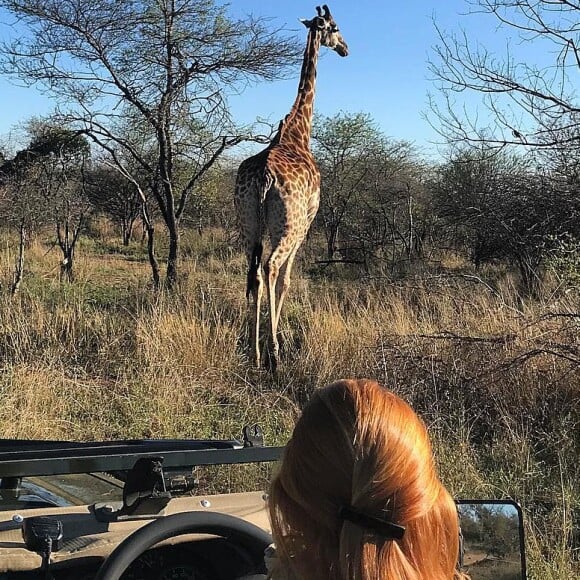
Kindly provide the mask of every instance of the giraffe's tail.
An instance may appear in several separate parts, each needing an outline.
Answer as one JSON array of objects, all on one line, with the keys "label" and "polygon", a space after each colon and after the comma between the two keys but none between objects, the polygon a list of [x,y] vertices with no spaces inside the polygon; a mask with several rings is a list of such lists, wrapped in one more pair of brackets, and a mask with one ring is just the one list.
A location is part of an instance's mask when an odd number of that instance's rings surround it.
[{"label": "giraffe's tail", "polygon": [[246,298],[249,299],[251,292],[257,290],[258,284],[258,269],[260,268],[263,248],[262,242],[257,242],[254,246],[252,253],[247,276]]}]

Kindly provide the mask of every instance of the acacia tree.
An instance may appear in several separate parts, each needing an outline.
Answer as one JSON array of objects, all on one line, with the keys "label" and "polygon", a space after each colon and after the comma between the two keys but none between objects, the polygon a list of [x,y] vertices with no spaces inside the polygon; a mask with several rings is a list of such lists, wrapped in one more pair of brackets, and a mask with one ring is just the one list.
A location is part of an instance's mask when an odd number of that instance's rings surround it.
[{"label": "acacia tree", "polygon": [[101,164],[91,170],[88,176],[87,194],[92,206],[112,219],[119,228],[123,245],[128,246],[134,231],[135,224],[141,215],[142,200],[136,185],[124,177],[119,171],[105,164]]},{"label": "acacia tree", "polygon": [[201,237],[207,227],[221,227],[227,232],[236,232],[235,217],[232,213],[230,203],[232,190],[234,191],[237,168],[237,164],[232,164],[231,160],[222,159],[212,167],[196,185],[191,203],[184,214],[183,219],[184,223],[196,230]]},{"label": "acacia tree", "polygon": [[[532,146],[545,148],[565,144],[567,148],[580,147],[580,103],[576,89],[580,71],[580,6],[577,2],[545,0],[467,0],[473,15],[488,17],[503,31],[517,35],[516,42],[511,43],[512,53],[507,53],[503,59],[477,44],[473,34],[450,33],[438,29],[439,39],[430,68],[438,83],[442,99],[431,98],[431,108],[435,116],[431,124],[450,141],[456,143],[486,143],[497,149],[509,144]],[[481,93],[485,111],[477,115],[460,96],[470,92]],[[543,55],[535,64],[527,53],[514,54],[513,50],[519,50],[533,42],[536,55]]]},{"label": "acacia tree", "polygon": [[38,168],[31,164],[4,162],[0,167],[0,220],[5,224],[17,230],[18,234],[18,248],[12,283],[9,290],[12,295],[16,294],[20,288],[23,279],[25,262],[25,248],[39,226],[46,221],[44,200],[37,185]]},{"label": "acacia tree", "polygon": [[540,267],[558,239],[564,235],[580,236],[580,199],[575,186],[568,186],[553,175],[542,172],[525,158],[504,154],[491,155],[484,147],[477,155],[473,149],[460,151],[440,168],[438,180],[433,184],[434,206],[448,235],[458,247],[468,250],[471,259],[477,267],[485,262],[500,259],[511,261],[520,273],[521,287],[526,294],[535,295],[539,290],[541,279]]},{"label": "acacia tree", "polygon": [[315,119],[313,134],[313,149],[320,167],[322,179],[321,194],[321,202],[317,220],[322,225],[326,240],[328,261],[333,261],[340,249],[339,236],[352,210],[361,200],[356,198],[369,172],[368,158],[369,150],[377,147],[383,138],[367,113],[339,114],[329,118],[320,116]]},{"label": "acacia tree", "polygon": [[418,167],[411,147],[408,143],[390,140],[382,133],[367,113],[348,114],[342,113],[330,118],[318,117],[313,132],[313,148],[322,174],[321,201],[317,221],[322,226],[327,242],[327,261],[352,262],[368,264],[369,260],[378,257],[383,258],[387,247],[393,262],[400,247],[404,247],[408,258],[417,247],[415,241],[419,239],[416,198],[418,182]]},{"label": "acacia tree", "polygon": [[[104,151],[99,161],[103,167],[118,174],[120,180],[124,180],[123,189],[127,195],[137,194],[139,206],[139,214],[143,227],[143,239],[147,238],[147,252],[152,275],[152,282],[155,289],[160,287],[161,279],[159,263],[156,256],[155,235],[155,223],[160,211],[155,212],[155,202],[153,194],[157,177],[140,170],[142,163],[138,160],[147,160],[152,167],[156,154],[155,143],[146,124],[141,122],[137,118],[134,123],[129,115],[127,119],[121,120],[115,132],[119,135],[124,135],[123,141],[130,144],[130,148],[115,146],[115,142],[111,140],[105,142],[95,139]],[[128,201],[123,207],[133,207],[133,203]],[[110,192],[104,196],[110,196]]]},{"label": "acacia tree", "polygon": [[[69,107],[66,118],[87,131],[92,138],[109,150],[122,150],[136,161],[139,176],[147,175],[169,238],[166,281],[170,287],[177,281],[179,246],[179,223],[195,184],[226,149],[238,143],[248,135],[233,125],[228,112],[226,87],[239,87],[251,80],[278,78],[288,65],[296,63],[301,51],[295,40],[283,37],[278,30],[269,30],[264,19],[232,19],[223,7],[210,0],[91,0],[0,0],[0,7],[10,11],[28,31],[2,47],[2,72],[17,76],[25,83],[42,85]],[[128,116],[147,127],[155,152],[154,158],[144,157],[119,127]],[[176,161],[180,154],[196,158],[199,164],[188,180],[178,184],[175,173]],[[204,139],[194,142],[190,139],[189,122],[205,128]]]},{"label": "acacia tree", "polygon": [[63,253],[62,272],[67,279],[72,279],[72,272],[74,248],[83,222],[84,213],[79,214],[73,209],[83,205],[78,191],[82,188],[82,170],[90,153],[87,140],[75,132],[52,124],[43,119],[31,119],[26,126],[29,142],[28,146],[20,151],[11,159],[4,161],[0,167],[0,185],[2,189],[1,214],[5,222],[16,228],[19,234],[19,249],[11,291],[13,295],[18,291],[23,277],[25,246],[38,227],[53,219],[56,227],[57,241]]},{"label": "acacia tree", "polygon": [[47,213],[52,219],[55,227],[57,243],[62,253],[61,266],[61,280],[72,281],[74,276],[74,256],[77,242],[90,210],[90,206],[86,193],[86,177],[90,154],[90,147],[85,137],[69,129],[58,127],[46,121],[35,121],[29,124],[29,131],[32,137],[28,152],[35,155],[33,163],[35,171],[34,185],[41,193]]}]

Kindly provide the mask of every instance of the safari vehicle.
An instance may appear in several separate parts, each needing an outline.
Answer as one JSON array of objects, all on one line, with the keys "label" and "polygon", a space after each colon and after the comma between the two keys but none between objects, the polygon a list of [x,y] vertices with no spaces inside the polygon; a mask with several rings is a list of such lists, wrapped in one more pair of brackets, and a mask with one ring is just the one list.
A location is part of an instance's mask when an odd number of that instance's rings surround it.
[{"label": "safari vehicle", "polygon": [[[260,428],[245,428],[242,440],[141,440],[77,443],[58,441],[0,440],[0,580],[20,580],[53,578],[57,580],[89,579],[106,580],[126,579],[159,580],[226,580],[264,571],[264,551],[271,542],[264,491],[230,492],[233,479],[239,484],[247,474],[253,483],[267,480],[271,465],[280,458],[283,448],[264,446]],[[515,580],[526,578],[521,511],[510,501],[474,501],[458,500],[464,539],[463,565],[473,579]],[[234,469],[241,469],[241,479],[232,477]],[[221,494],[214,478],[228,492]],[[243,463],[254,471],[244,472]]]}]

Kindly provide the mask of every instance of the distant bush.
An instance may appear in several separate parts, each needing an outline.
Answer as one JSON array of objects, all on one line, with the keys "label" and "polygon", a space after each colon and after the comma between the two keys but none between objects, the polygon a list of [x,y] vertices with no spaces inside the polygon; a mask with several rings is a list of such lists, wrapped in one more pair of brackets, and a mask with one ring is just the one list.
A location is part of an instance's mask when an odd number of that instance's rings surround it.
[{"label": "distant bush", "polygon": [[554,239],[553,248],[548,254],[546,260],[547,269],[550,270],[565,287],[580,291],[580,240],[575,239],[569,235],[565,235]]}]

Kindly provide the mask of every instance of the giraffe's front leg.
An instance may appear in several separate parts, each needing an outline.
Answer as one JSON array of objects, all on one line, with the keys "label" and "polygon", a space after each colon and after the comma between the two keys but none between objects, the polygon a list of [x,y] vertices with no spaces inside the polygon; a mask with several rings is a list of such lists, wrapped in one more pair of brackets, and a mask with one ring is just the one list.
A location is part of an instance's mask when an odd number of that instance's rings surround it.
[{"label": "giraffe's front leg", "polygon": [[292,251],[283,266],[281,267],[277,283],[276,294],[277,294],[276,301],[276,327],[277,329],[280,321],[282,306],[290,286],[291,273],[295,257],[300,246],[299,242]]}]

